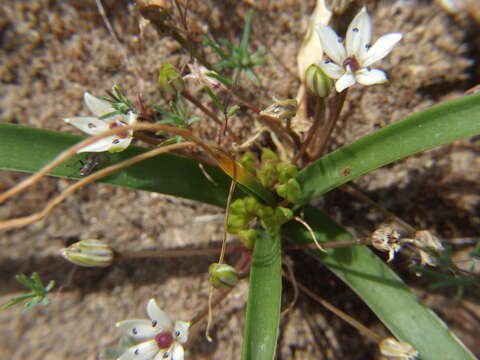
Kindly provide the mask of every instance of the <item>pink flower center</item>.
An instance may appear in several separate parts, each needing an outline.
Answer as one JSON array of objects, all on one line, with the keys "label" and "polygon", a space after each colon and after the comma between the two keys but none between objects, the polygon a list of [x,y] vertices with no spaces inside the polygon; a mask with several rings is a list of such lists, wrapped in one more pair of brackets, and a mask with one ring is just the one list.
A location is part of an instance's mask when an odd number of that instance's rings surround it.
[{"label": "pink flower center", "polygon": [[170,347],[173,341],[173,337],[171,333],[172,332],[164,332],[160,333],[155,336],[155,340],[157,344],[160,349],[166,349]]},{"label": "pink flower center", "polygon": [[347,58],[346,58],[342,64],[344,68],[347,68],[348,65],[351,68],[352,72],[355,72],[360,69],[360,65],[354,56],[352,56]]},{"label": "pink flower center", "polygon": [[[109,125],[109,128],[112,129],[123,126],[127,125],[126,123],[118,120]],[[118,137],[123,138],[127,138],[129,135],[128,129],[117,134]]]}]

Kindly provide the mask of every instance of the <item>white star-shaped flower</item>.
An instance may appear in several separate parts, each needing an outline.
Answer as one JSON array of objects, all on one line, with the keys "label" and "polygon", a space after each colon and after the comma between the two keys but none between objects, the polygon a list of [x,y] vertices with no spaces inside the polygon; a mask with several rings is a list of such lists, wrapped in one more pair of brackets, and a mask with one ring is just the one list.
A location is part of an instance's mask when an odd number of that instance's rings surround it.
[{"label": "white star-shaped flower", "polygon": [[155,299],[150,299],[147,305],[147,313],[150,319],[136,319],[121,321],[115,325],[125,331],[128,337],[139,343],[127,349],[117,360],[184,360],[184,350],[182,344],[187,342],[190,323],[183,321],[177,321],[173,323],[169,315],[160,309],[157,305]]},{"label": "white star-shaped flower", "polygon": [[388,81],[386,74],[382,71],[377,69],[371,69],[369,66],[389,54],[395,45],[402,37],[402,33],[392,33],[381,36],[372,46],[370,45],[372,29],[372,22],[364,6],[349,25],[346,36],[346,42],[344,47],[342,40],[333,29],[322,24],[317,24],[317,32],[323,49],[329,59],[317,63],[329,78],[336,80],[335,86],[338,93],[358,82],[363,85],[371,85],[384,83]]},{"label": "white star-shaped flower", "polygon": [[[64,118],[64,121],[76,127],[87,134],[94,136],[116,127],[136,124],[137,116],[132,110],[127,114],[118,114],[110,102],[98,98],[91,95],[85,91],[84,96],[85,104],[96,117],[82,117]],[[127,130],[117,135],[108,136],[82,148],[77,152],[102,152],[106,151],[113,152],[119,152],[125,150],[130,144],[133,137],[133,130]],[[113,115],[104,117],[104,116],[113,113]]]}]

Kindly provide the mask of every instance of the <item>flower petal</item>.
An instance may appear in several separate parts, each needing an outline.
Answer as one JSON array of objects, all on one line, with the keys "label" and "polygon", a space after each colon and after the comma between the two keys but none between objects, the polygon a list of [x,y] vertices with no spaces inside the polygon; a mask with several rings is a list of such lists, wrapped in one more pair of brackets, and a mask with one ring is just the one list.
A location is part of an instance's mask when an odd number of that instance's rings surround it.
[{"label": "flower petal", "polygon": [[173,324],[168,314],[161,310],[158,306],[154,298],[149,300],[147,307],[147,314],[151,320],[156,322],[155,325],[160,331],[158,332],[171,330]]},{"label": "flower petal", "polygon": [[355,17],[350,24],[347,31],[346,38],[346,47],[347,55],[350,56],[354,55],[357,59],[361,59],[366,52],[367,51],[367,47],[371,41],[372,25],[370,17],[365,6],[361,10]]},{"label": "flower petal", "polygon": [[167,351],[160,351],[153,360],[183,360],[184,358],[184,350],[182,345],[177,342],[174,342]]},{"label": "flower petal", "polygon": [[328,60],[327,60],[322,61],[317,63],[318,65],[321,69],[329,78],[333,79],[337,79],[341,77],[345,72],[345,70],[340,66],[333,62]]},{"label": "flower petal", "polygon": [[363,68],[356,72],[355,75],[356,81],[363,85],[368,85],[379,84],[383,83],[388,82],[388,79],[385,72],[380,70],[376,69]]},{"label": "flower petal", "polygon": [[110,143],[111,144],[108,150],[108,151],[112,153],[116,152],[120,152],[124,150],[130,145],[132,138],[133,137],[129,136],[125,138],[121,138],[117,136],[111,136],[112,139]]},{"label": "flower petal", "polygon": [[130,125],[134,125],[137,121],[137,114],[135,112],[131,111],[126,115],[127,120],[127,124]]},{"label": "flower petal", "polygon": [[356,83],[355,77],[352,73],[348,72],[349,73],[346,73],[336,81],[335,85],[337,92],[341,92],[345,89],[351,86]]},{"label": "flower petal", "polygon": [[93,114],[94,114],[98,117],[100,117],[104,115],[115,111],[115,108],[108,102],[104,100],[102,100],[92,95],[85,91],[84,96],[84,101],[87,106]]},{"label": "flower petal", "polygon": [[357,59],[362,67],[366,67],[381,59],[390,53],[393,48],[397,42],[401,40],[403,36],[401,33],[392,33],[381,36],[375,43],[364,55],[361,59]]},{"label": "flower petal", "polygon": [[109,151],[112,147],[112,143],[118,139],[120,139],[116,136],[110,136],[105,138],[104,138],[84,147],[77,151],[77,153],[88,152],[100,152]]},{"label": "flower petal", "polygon": [[117,360],[149,360],[153,359],[156,354],[158,353],[159,349],[157,345],[155,340],[150,340],[131,347],[126,350]]},{"label": "flower petal", "polygon": [[74,126],[80,130],[90,135],[97,135],[109,129],[109,127],[107,123],[94,117],[75,117],[71,118],[64,118],[63,120],[68,123]]},{"label": "flower petal", "polygon": [[150,320],[142,319],[133,319],[121,321],[116,323],[116,327],[120,328],[127,335],[131,338],[138,342],[140,341],[144,341],[148,339],[152,339],[154,337],[159,333],[158,328],[152,326],[152,322]]},{"label": "flower petal", "polygon": [[174,327],[174,336],[176,337],[178,342],[182,344],[186,343],[188,338],[189,328],[192,324],[190,322],[180,321],[176,321]]},{"label": "flower petal", "polygon": [[338,64],[342,64],[346,56],[346,52],[341,39],[335,32],[333,29],[322,24],[318,24],[316,27],[317,33],[322,46],[324,52],[334,61]]},{"label": "flower petal", "polygon": [[174,343],[173,343],[169,351],[170,351],[171,360],[183,360],[184,358],[184,351],[183,346],[176,342]]}]

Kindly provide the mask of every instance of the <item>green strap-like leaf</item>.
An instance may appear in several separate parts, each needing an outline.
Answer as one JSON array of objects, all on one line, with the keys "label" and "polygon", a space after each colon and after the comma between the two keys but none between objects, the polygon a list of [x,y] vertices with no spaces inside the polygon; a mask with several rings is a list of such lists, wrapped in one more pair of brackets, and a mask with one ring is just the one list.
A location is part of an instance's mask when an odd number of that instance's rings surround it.
[{"label": "green strap-like leaf", "polygon": [[[98,180],[105,183],[182,197],[224,207],[226,203],[230,180],[221,170],[207,166],[203,166],[215,183],[210,182],[194,160],[168,154],[164,154],[141,162]],[[85,138],[77,136],[40,129],[31,128],[8,124],[0,124],[0,169],[13,170],[25,172],[35,172],[50,162],[59,154]],[[78,154],[52,171],[50,175],[77,179],[80,178],[81,160],[85,160],[86,154]],[[132,146],[121,153],[99,153],[99,167],[106,167],[142,153],[148,150]]]},{"label": "green strap-like leaf", "polygon": [[[317,251],[312,251],[313,256],[324,264],[354,290],[398,339],[410,343],[420,352],[422,360],[474,360],[474,356],[430,309],[422,304],[395,273],[381,260],[366,247],[357,246],[347,248],[329,249],[327,254]],[[306,207],[304,220],[313,228],[319,242],[347,240],[351,237],[347,232],[320,211],[312,207]],[[304,228],[296,223],[290,223],[285,229],[291,240],[297,243],[312,243],[311,234]]]},{"label": "green strap-like leaf", "polygon": [[432,107],[424,111],[412,115],[325,156],[299,172],[297,178],[302,188],[302,204],[368,172],[416,153],[463,138],[480,134],[480,94],[475,94]]},{"label": "green strap-like leaf", "polygon": [[272,360],[275,356],[280,318],[281,296],[281,259],[280,234],[272,235],[261,231],[256,240],[254,249],[250,274],[249,290],[245,322],[242,357],[243,360]]}]

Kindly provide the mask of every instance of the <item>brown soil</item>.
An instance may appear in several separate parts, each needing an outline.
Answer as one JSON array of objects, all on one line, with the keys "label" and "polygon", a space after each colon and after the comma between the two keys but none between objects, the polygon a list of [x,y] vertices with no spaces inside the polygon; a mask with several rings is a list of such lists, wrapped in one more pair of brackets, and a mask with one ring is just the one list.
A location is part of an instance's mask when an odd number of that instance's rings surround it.
[{"label": "brown soil", "polygon": [[[115,321],[143,316],[146,303],[152,296],[176,318],[188,320],[206,305],[208,293],[207,270],[214,257],[206,257],[120,261],[105,270],[76,268],[57,255],[60,248],[81,238],[94,237],[105,239],[118,251],[217,246],[222,236],[222,209],[172,197],[95,184],[86,187],[69,198],[46,219],[25,228],[1,234],[0,277],[0,304],[23,291],[14,278],[15,274],[38,271],[44,280],[55,279],[58,285],[51,297],[51,305],[24,312],[18,307],[1,312],[0,357],[8,359],[95,359],[99,351],[117,344],[120,335],[114,326]],[[145,100],[160,101],[155,72],[167,60],[180,65],[189,61],[182,49],[169,38],[159,36],[150,25],[140,34],[140,14],[128,1],[103,0],[109,18],[125,49],[128,60],[107,31],[94,1],[5,0],[0,8],[0,121],[73,133],[74,129],[63,122],[62,117],[88,114],[81,98],[84,90],[100,96],[116,82],[133,98],[140,93]],[[390,76],[389,86],[355,87],[350,91],[341,126],[331,145],[333,149],[438,102],[462,96],[463,92],[478,82],[478,14],[471,5],[466,12],[453,16],[431,1],[370,1],[368,6],[375,23],[374,37],[394,30],[404,33],[404,39],[380,65]],[[371,197],[417,228],[431,230],[444,240],[456,244],[455,238],[477,237],[480,232],[478,182],[479,156],[478,139],[468,139],[415,156],[362,177],[355,183]],[[314,2],[294,1],[210,1],[192,2],[189,20],[194,40],[208,29],[215,37],[240,38],[245,14],[252,4],[256,7],[253,24],[252,47],[267,46],[270,63],[257,72],[263,83],[262,90],[244,86],[243,91],[257,107],[268,107],[272,97],[295,97],[299,83],[296,74],[296,58]],[[377,349],[354,329],[302,295],[292,312],[283,319],[277,359],[374,359]],[[426,282],[407,273],[408,257],[400,256],[394,266],[422,299],[437,312],[472,351],[479,355],[480,311],[477,294],[468,293],[456,304],[453,292],[426,293]],[[188,349],[187,359],[239,359],[247,283],[242,283],[215,311],[211,345],[200,335]],[[324,268],[304,255],[294,254],[297,279],[380,334],[388,333],[358,297]],[[355,234],[366,235],[385,220],[382,215],[338,190],[316,202]],[[0,219],[24,215],[37,210],[71,181],[48,178],[0,208]],[[253,117],[244,112],[232,122],[233,129],[245,139],[255,126]],[[0,172],[0,189],[8,188],[26,177],[22,174]],[[213,141],[218,131],[217,125],[201,123],[197,132]],[[285,303],[292,297],[291,286],[286,283]],[[205,222],[204,215],[220,215]]]}]

